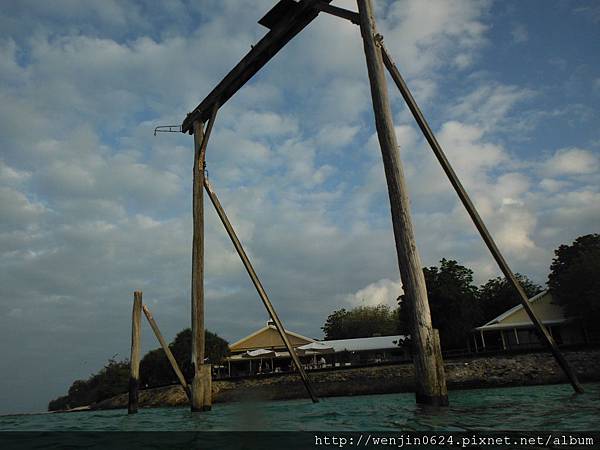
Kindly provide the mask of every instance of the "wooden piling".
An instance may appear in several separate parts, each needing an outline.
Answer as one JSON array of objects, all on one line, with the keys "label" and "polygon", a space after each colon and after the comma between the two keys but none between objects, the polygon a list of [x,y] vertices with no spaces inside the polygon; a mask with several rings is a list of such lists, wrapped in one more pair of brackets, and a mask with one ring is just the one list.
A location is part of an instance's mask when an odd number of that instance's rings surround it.
[{"label": "wooden piling", "polygon": [[360,24],[366,58],[377,132],[381,150],[386,177],[399,267],[406,299],[412,303],[411,334],[414,347],[413,354],[416,378],[416,403],[436,405],[448,405],[448,399],[445,387],[445,376],[440,352],[435,352],[435,339],[432,327],[426,287],[420,259],[416,246],[411,218],[409,200],[392,119],[392,114],[388,98],[387,85],[379,40],[371,0],[357,0],[359,10]]},{"label": "wooden piling", "polygon": [[192,286],[191,290],[192,302],[191,308],[192,324],[191,360],[193,373],[191,407],[192,411],[203,411],[203,398],[195,395],[198,391],[195,387],[195,383],[199,381],[199,365],[203,364],[204,354],[203,276],[203,200],[202,181],[204,177],[204,162],[201,158],[200,150],[203,138],[203,124],[199,122],[194,122],[194,140],[195,152],[193,172],[193,237],[192,260]]},{"label": "wooden piling", "polygon": [[203,191],[205,164],[205,154],[207,145],[219,105],[215,104],[205,132],[203,130],[203,124],[196,120],[193,125],[194,131],[194,145],[195,149],[193,175],[193,237],[192,260],[192,285],[191,289],[192,305],[192,362],[194,377],[192,383],[191,396],[191,411],[206,411],[211,409],[211,397],[204,392],[210,392],[211,387],[210,366],[207,371],[204,367],[205,344],[204,307],[204,286],[203,282],[204,268],[204,212]]},{"label": "wooden piling", "polygon": [[448,397],[445,373],[443,359],[442,355],[440,338],[438,329],[433,329],[433,343],[435,359],[436,369],[438,379],[440,395],[435,398],[434,405],[437,406],[448,406]]},{"label": "wooden piling", "polygon": [[132,339],[131,344],[130,367],[129,389],[128,408],[128,413],[131,414],[137,413],[138,409],[139,370],[140,360],[141,325],[142,297],[142,292],[137,290],[134,294],[134,298],[132,314]]},{"label": "wooden piling", "polygon": [[151,313],[145,304],[144,304],[142,308],[145,315],[155,335],[166,355],[180,383],[184,389],[189,400],[191,399],[190,390],[186,380],[179,366],[163,336],[158,326]]}]

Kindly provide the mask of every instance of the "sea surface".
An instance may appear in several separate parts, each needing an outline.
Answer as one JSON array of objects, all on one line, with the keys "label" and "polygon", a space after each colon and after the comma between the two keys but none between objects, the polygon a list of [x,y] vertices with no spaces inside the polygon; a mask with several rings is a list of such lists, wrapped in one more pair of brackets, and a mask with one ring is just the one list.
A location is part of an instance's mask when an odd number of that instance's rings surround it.
[{"label": "sea surface", "polygon": [[569,384],[452,391],[449,396],[451,406],[444,408],[416,406],[413,394],[393,394],[347,397],[324,398],[314,405],[309,400],[271,401],[267,402],[214,404],[210,412],[192,414],[187,407],[140,409],[138,414],[128,415],[126,410],[95,411],[28,415],[12,415],[0,416],[0,431],[273,431],[365,431],[407,431],[430,430],[440,431],[511,430],[558,430],[581,431],[600,430],[600,383],[586,383],[584,395],[575,395]]}]

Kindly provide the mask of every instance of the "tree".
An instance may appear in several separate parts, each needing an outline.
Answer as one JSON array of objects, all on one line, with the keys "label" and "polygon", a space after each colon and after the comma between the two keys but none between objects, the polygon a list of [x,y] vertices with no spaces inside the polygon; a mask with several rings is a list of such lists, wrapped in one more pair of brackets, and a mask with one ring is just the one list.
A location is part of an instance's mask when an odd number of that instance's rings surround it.
[{"label": "tree", "polygon": [[127,390],[129,375],[129,360],[117,361],[111,358],[107,364],[97,373],[92,375],[86,380],[77,380],[73,382],[66,396],[60,397],[50,402],[48,408],[50,410],[67,409],[91,404],[124,392]]},{"label": "tree", "polygon": [[369,337],[377,335],[384,336],[398,334],[398,309],[392,310],[388,305],[379,305],[377,306],[362,306],[356,307],[350,310],[343,309],[335,311],[327,317],[326,321],[322,328],[326,340]]},{"label": "tree", "polygon": [[[490,280],[479,288],[479,297],[482,313],[482,322],[487,322],[520,303],[520,297],[510,282],[506,278],[498,277]],[[520,274],[515,274],[529,299],[542,291],[542,287],[533,282],[525,276]]]},{"label": "tree", "polygon": [[[177,382],[176,376],[162,348],[158,348],[150,351],[144,355],[140,362],[140,386],[145,387],[161,386]],[[178,364],[182,364],[179,360]]]},{"label": "tree", "polygon": [[128,360],[118,361],[110,359],[108,363],[94,378],[96,378],[95,383],[96,388],[93,397],[93,401],[96,402],[106,399],[127,391],[130,374],[130,365]]},{"label": "tree", "polygon": [[[190,328],[186,328],[177,334],[174,340],[169,346],[183,373],[187,380],[192,380],[193,374],[190,355],[191,351],[192,333]],[[216,334],[206,330],[205,333],[205,356],[208,360],[207,363],[214,364],[220,363],[227,355],[229,351],[228,342],[220,337]]]},{"label": "tree", "polygon": [[[454,260],[441,259],[439,268],[434,266],[423,269],[426,284],[433,327],[439,330],[442,349],[464,348],[466,343],[469,333],[481,320],[481,311],[477,296],[477,289],[473,284],[473,271],[460,265]],[[400,318],[401,330],[410,333],[411,302],[407,298],[405,293],[400,298],[401,305]]]},{"label": "tree", "polygon": [[[140,364],[140,381],[142,385],[155,386],[170,384],[177,382],[176,376],[165,355],[163,350],[160,348],[150,352],[145,355]],[[186,328],[177,334],[174,340],[168,345],[186,379],[190,382],[194,376],[191,363],[191,348],[192,334],[190,328]],[[217,364],[223,360],[227,355],[229,351],[228,342],[223,339],[216,334],[206,330],[205,333],[205,355],[208,359],[207,363]]]},{"label": "tree", "polygon": [[567,316],[579,319],[589,331],[600,331],[600,325],[600,234],[588,234],[577,238],[571,245],[561,245],[555,252],[555,257],[550,267],[550,273],[548,279],[548,285],[554,299],[563,306]]}]

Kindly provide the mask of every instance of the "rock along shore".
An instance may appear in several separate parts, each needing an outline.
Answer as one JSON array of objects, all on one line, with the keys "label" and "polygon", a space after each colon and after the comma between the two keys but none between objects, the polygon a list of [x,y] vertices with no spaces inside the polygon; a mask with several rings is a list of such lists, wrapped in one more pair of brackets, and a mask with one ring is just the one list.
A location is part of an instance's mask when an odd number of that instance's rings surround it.
[{"label": "rock along shore", "polygon": [[[484,388],[564,383],[568,381],[550,353],[530,353],[514,355],[500,355],[481,358],[467,358],[445,361],[448,389]],[[411,363],[401,364],[327,370],[309,372],[309,377],[319,397],[414,392],[414,368]],[[247,400],[277,400],[305,398],[307,394],[299,376],[295,374],[279,374],[253,377],[213,381],[213,403],[229,402]],[[147,407],[178,406],[187,405],[188,401],[183,389],[178,385],[144,390],[139,392],[139,407]],[[582,381],[600,381],[600,349],[565,352],[565,356]],[[89,406],[92,410],[123,408],[127,407],[127,394],[123,394]]]}]

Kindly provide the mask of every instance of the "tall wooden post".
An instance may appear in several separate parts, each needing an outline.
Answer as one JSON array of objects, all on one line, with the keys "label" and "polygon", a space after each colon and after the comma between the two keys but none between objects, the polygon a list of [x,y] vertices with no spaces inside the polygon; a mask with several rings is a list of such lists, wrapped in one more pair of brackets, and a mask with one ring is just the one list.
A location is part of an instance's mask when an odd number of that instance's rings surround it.
[{"label": "tall wooden post", "polygon": [[206,405],[204,401],[204,392],[203,379],[201,372],[204,361],[204,338],[205,334],[204,323],[204,296],[203,283],[204,261],[204,219],[203,196],[204,162],[204,155],[201,150],[204,137],[202,122],[195,121],[194,126],[194,144],[195,150],[193,174],[193,237],[192,260],[192,286],[191,290],[192,300],[192,344],[191,342],[193,376],[191,394],[191,411],[200,411],[209,410],[211,406],[210,402]]},{"label": "tall wooden post", "polygon": [[191,393],[191,411],[202,411],[211,409],[211,403],[205,404],[203,380],[201,373],[204,360],[204,339],[205,335],[204,322],[204,296],[203,283],[204,261],[204,219],[203,196],[204,162],[204,156],[201,151],[202,143],[204,136],[202,123],[194,122],[194,144],[195,150],[193,174],[193,237],[192,260],[192,286],[191,290],[192,300],[192,333],[191,352],[193,375]]},{"label": "tall wooden post", "polygon": [[448,401],[443,363],[440,350],[437,346],[432,326],[425,282],[420,259],[415,243],[408,195],[389,103],[385,73],[373,11],[372,0],[357,0],[359,10],[360,24],[366,58],[377,132],[381,150],[386,177],[391,208],[391,213],[400,273],[407,300],[412,303],[411,334],[414,347],[414,359],[416,379],[416,403],[436,405],[447,405]]},{"label": "tall wooden post", "polygon": [[132,316],[132,339],[131,344],[130,367],[129,392],[128,405],[128,413],[133,414],[138,412],[138,400],[139,378],[140,352],[141,330],[142,293],[143,292],[137,291],[134,294],[134,298]]},{"label": "tall wooden post", "polygon": [[204,301],[204,211],[203,192],[206,148],[218,110],[218,104],[215,103],[205,133],[203,129],[203,123],[196,120],[193,125],[194,131],[194,156],[193,179],[193,236],[192,259],[192,284],[191,289],[192,311],[192,362],[194,377],[192,381],[191,396],[191,411],[207,411],[211,409],[211,368],[209,364],[204,364],[205,350]]}]

